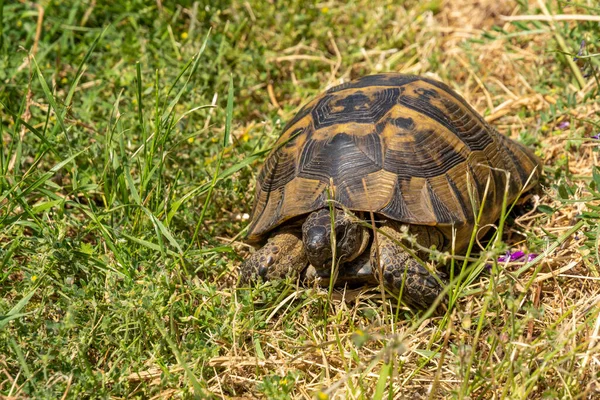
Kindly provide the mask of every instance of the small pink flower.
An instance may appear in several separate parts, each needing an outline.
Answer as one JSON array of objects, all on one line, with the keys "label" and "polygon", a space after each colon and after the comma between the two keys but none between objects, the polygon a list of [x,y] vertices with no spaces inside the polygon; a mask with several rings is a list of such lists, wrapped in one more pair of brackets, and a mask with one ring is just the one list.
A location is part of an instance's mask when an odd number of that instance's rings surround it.
[{"label": "small pink flower", "polygon": [[[519,250],[514,252],[509,251],[504,255],[499,256],[497,260],[500,263],[520,261],[529,262],[536,258],[538,255],[534,253],[526,254],[523,251]],[[485,265],[488,266],[490,265]]]},{"label": "small pink flower", "polygon": [[530,262],[535,259],[538,255],[533,253],[527,255],[527,262]]},{"label": "small pink flower", "polygon": [[517,261],[524,257],[525,253],[524,252],[519,250],[513,253],[512,254],[509,250],[505,255],[498,257],[498,262],[505,262],[509,261],[510,262]]}]

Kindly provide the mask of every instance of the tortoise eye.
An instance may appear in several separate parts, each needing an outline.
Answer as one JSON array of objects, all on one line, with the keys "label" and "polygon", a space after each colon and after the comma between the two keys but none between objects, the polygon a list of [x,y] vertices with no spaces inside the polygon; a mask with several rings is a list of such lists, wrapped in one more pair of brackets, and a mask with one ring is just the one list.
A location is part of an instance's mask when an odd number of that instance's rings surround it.
[{"label": "tortoise eye", "polygon": [[329,241],[327,230],[321,226],[314,226],[309,229],[304,240],[308,250],[311,251],[318,251],[325,247]]}]

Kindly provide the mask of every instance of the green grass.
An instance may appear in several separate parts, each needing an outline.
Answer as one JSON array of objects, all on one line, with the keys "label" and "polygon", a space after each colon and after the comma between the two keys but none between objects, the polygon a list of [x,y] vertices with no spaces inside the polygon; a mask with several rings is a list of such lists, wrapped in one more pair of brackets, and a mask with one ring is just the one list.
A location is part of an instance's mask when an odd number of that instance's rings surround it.
[{"label": "green grass", "polygon": [[[181,2],[126,0],[117,3],[72,1],[0,2],[0,343],[0,395],[13,398],[158,397],[377,398],[585,398],[598,396],[600,307],[600,181],[598,132],[599,57],[574,57],[585,39],[585,54],[598,54],[598,23],[589,21],[500,21],[496,14],[534,15],[545,14],[539,5],[489,3],[496,13],[438,2],[363,1],[318,3],[253,1]],[[501,221],[503,237],[480,254],[477,245],[451,294],[451,307],[445,315],[431,318],[382,300],[376,292],[325,290],[299,286],[294,282],[273,282],[251,289],[237,286],[237,269],[249,249],[241,240],[251,207],[256,171],[284,125],[307,99],[341,80],[379,71],[427,72],[456,88],[502,132],[532,146],[545,162],[546,181],[536,209],[522,216],[512,213]],[[597,3],[545,2],[549,14],[599,14]],[[509,248],[522,248],[541,255],[528,263],[513,265],[494,261]],[[563,268],[560,277],[548,273]]]}]

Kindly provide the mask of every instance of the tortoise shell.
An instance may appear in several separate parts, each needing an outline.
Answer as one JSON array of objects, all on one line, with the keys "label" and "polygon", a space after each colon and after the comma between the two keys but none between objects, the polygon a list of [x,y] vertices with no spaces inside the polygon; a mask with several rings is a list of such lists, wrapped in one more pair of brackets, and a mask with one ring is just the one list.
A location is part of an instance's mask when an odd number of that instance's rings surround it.
[{"label": "tortoise shell", "polygon": [[505,192],[508,186],[507,202],[513,202],[521,192],[532,187],[539,179],[539,161],[530,150],[495,131],[463,98],[443,83],[423,77],[391,73],[367,76],[332,88],[306,104],[286,126],[258,176],[254,205],[248,235],[250,241],[260,240],[270,231],[291,219],[328,206],[329,198],[351,210],[371,212],[405,223],[457,229],[457,248],[468,241],[475,219],[475,212],[483,202],[488,178],[489,185],[479,226],[495,222],[499,217]]}]

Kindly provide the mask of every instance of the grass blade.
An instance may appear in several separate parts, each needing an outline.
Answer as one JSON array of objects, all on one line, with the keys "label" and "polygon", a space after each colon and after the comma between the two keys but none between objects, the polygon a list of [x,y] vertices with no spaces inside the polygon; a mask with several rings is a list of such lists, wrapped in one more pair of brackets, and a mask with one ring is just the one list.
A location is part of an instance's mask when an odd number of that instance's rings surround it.
[{"label": "grass blade", "polygon": [[9,311],[6,315],[0,318],[0,330],[4,329],[8,323],[12,320],[17,319],[29,313],[19,313],[29,302],[37,290],[39,286],[38,285],[26,295],[14,306]]},{"label": "grass blade", "polygon": [[233,109],[234,89],[232,77],[229,82],[228,96],[227,100],[226,117],[225,130],[224,134],[223,145],[215,168],[215,172],[208,191],[207,196],[205,201],[193,235],[192,240],[190,243],[190,247],[196,242],[200,227],[202,224],[211,199],[213,190],[217,183],[220,168],[226,147],[229,142]]},{"label": "grass blade", "polygon": [[41,86],[45,96],[50,105],[54,111],[57,120],[59,124],[61,129],[65,135],[68,144],[71,146],[71,141],[69,137],[68,131],[64,123],[63,119],[63,115],[59,109],[54,97],[48,86],[36,60],[34,56],[30,55],[31,59],[35,67],[36,73]]}]

